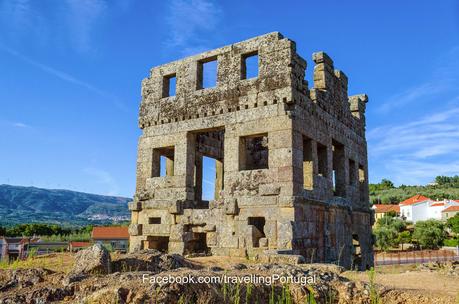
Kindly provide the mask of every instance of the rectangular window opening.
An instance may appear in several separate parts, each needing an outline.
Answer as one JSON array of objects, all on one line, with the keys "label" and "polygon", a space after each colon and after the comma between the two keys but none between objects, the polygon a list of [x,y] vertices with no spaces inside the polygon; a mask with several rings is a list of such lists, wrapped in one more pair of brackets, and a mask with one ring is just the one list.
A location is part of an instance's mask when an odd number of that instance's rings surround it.
[{"label": "rectangular window opening", "polygon": [[247,170],[268,169],[268,159],[269,155],[268,151],[268,134],[266,133],[264,134],[250,136],[242,137],[241,136],[240,141],[239,162],[240,170]]},{"label": "rectangular window opening", "polygon": [[185,254],[201,254],[206,255],[210,253],[210,248],[207,243],[207,233],[202,231],[203,225],[185,225],[184,229],[186,233],[192,236],[185,243],[185,249],[184,247]]},{"label": "rectangular window opening", "polygon": [[212,88],[217,86],[217,76],[218,62],[216,57],[212,57],[198,62],[197,88],[198,90],[201,89]]},{"label": "rectangular window opening", "polygon": [[252,233],[253,247],[260,247],[260,239],[266,237],[265,234],[264,230],[265,222],[266,222],[264,217],[248,217],[248,225],[254,226],[253,227]]},{"label": "rectangular window opening", "polygon": [[304,189],[309,190],[313,190],[313,179],[314,175],[313,173],[314,169],[312,148],[312,140],[308,138],[304,137],[303,138],[303,175]]},{"label": "rectangular window opening", "polygon": [[155,236],[149,236],[148,235],[147,240],[143,241],[142,245],[142,249],[154,249],[158,250],[162,252],[168,252],[168,249],[169,237]]},{"label": "rectangular window opening", "polygon": [[176,94],[176,75],[174,74],[166,76],[163,77],[163,92],[162,96],[163,98],[173,96],[177,95]]},{"label": "rectangular window opening", "polygon": [[158,148],[153,150],[152,171],[151,177],[155,177],[174,176],[174,171],[175,147],[166,147],[164,148]]},{"label": "rectangular window opening", "polygon": [[161,224],[161,217],[152,217],[148,218],[149,225],[150,224]]},{"label": "rectangular window opening", "polygon": [[258,77],[259,71],[259,63],[258,52],[254,52],[252,53],[246,54],[242,56],[242,60],[241,79],[247,79],[254,78]]},{"label": "rectangular window opening", "polygon": [[334,195],[336,196],[345,197],[346,195],[345,173],[345,169],[344,164],[345,166],[344,151],[344,145],[333,140],[333,181]]},{"label": "rectangular window opening", "polygon": [[200,132],[196,133],[195,161],[194,172],[194,180],[195,200],[203,203],[203,208],[211,200],[216,200],[220,198],[224,189],[224,129],[213,129],[215,130]]},{"label": "rectangular window opening", "polygon": [[202,168],[203,166],[202,183],[202,200],[209,201],[214,199],[215,195],[215,186],[216,164],[216,160],[212,158],[204,156],[203,155]]}]

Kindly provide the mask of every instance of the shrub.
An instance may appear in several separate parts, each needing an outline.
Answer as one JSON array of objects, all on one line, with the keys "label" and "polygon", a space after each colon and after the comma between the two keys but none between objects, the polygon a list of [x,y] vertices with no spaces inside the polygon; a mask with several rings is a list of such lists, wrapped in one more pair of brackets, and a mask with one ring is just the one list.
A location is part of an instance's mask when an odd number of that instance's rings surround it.
[{"label": "shrub", "polygon": [[377,226],[381,227],[386,226],[384,227],[392,228],[398,232],[402,231],[406,229],[406,223],[402,220],[398,218],[390,216],[391,215],[386,215],[381,218],[377,220]]},{"label": "shrub", "polygon": [[385,226],[381,226],[374,229],[374,233],[376,240],[376,246],[380,249],[384,251],[386,251],[392,247],[397,245],[397,230],[392,227]]},{"label": "shrub", "polygon": [[459,213],[458,213],[453,217],[449,218],[447,221],[447,227],[451,229],[451,231],[457,234],[459,234]]},{"label": "shrub", "polygon": [[414,228],[413,237],[418,243],[420,245],[424,248],[435,249],[439,247],[443,242],[446,237],[446,233],[444,229],[444,225],[442,222],[435,220],[428,220],[426,221],[420,221],[416,223]]},{"label": "shrub", "polygon": [[444,240],[443,241],[443,246],[450,247],[455,247],[459,246],[459,239],[446,239]]},{"label": "shrub", "polygon": [[409,231],[403,231],[398,234],[397,243],[402,245],[402,251],[403,249],[403,244],[410,243],[411,243],[412,240],[411,235]]}]

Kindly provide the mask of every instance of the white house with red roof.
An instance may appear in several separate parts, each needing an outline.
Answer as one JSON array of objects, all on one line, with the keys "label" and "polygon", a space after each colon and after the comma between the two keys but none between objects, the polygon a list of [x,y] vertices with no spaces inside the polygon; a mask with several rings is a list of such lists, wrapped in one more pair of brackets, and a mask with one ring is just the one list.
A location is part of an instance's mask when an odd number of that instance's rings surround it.
[{"label": "white house with red roof", "polygon": [[454,201],[458,203],[458,205],[453,205],[446,208],[442,211],[442,218],[443,220],[447,220],[452,217],[459,213],[459,201]]},{"label": "white house with red roof", "polygon": [[404,218],[408,221],[414,222],[432,219],[443,220],[442,211],[452,206],[459,206],[459,201],[450,200],[436,201],[419,194],[399,203],[400,209],[400,216]]}]

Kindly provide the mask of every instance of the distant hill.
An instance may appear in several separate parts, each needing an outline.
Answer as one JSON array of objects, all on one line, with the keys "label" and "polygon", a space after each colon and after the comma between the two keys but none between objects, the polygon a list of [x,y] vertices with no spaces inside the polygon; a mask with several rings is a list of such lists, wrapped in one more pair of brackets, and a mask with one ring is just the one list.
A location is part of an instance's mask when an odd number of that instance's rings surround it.
[{"label": "distant hill", "polygon": [[108,196],[92,194],[67,190],[59,190],[7,185],[0,185],[0,225],[10,225],[20,223],[29,223],[33,222],[54,223],[64,225],[79,225],[108,223],[126,220],[129,220],[129,212],[127,204],[132,199],[123,197]]}]

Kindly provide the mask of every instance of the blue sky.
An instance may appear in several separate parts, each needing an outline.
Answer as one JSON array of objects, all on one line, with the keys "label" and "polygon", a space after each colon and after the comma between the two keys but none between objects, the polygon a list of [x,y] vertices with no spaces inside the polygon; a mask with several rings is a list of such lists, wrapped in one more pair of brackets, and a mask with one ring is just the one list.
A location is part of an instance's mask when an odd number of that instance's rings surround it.
[{"label": "blue sky", "polygon": [[189,55],[274,31],[279,31],[296,42],[298,52],[308,61],[307,78],[311,80],[311,53],[323,49],[334,59],[336,68],[343,70],[349,76],[349,94],[368,93],[370,100],[367,109],[367,136],[369,144],[370,181],[375,182],[387,177],[398,184],[423,184],[430,181],[437,175],[459,174],[459,7],[458,1],[294,1],[212,1],[208,0],[134,1],[81,0],[53,1],[3,0],[0,6],[0,183],[70,189],[95,193],[133,196],[135,181],[136,145],[140,131],[136,125],[140,96],[140,83],[151,67]]}]

